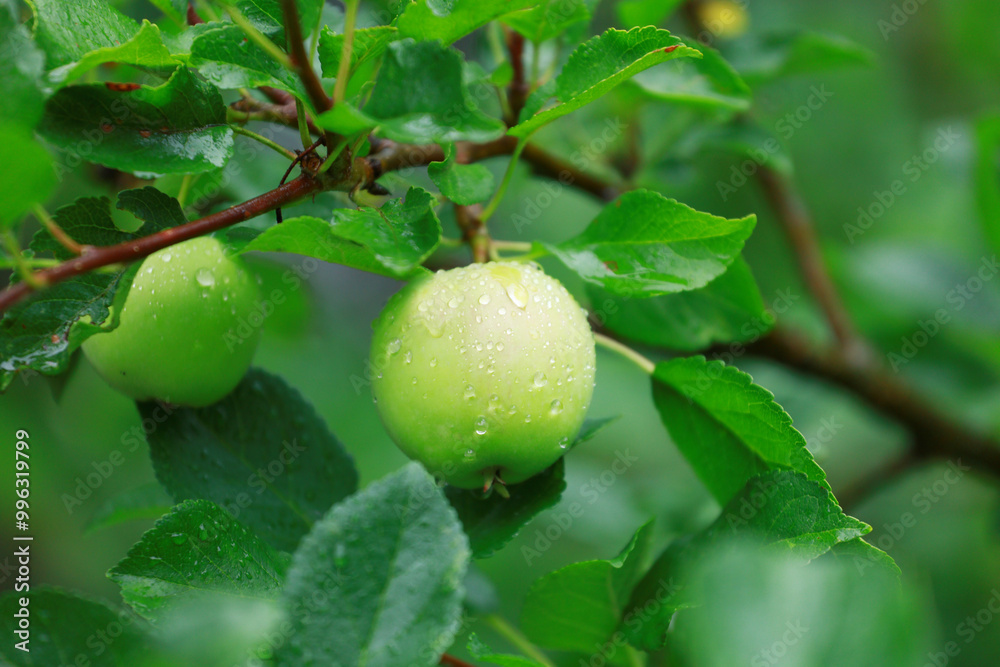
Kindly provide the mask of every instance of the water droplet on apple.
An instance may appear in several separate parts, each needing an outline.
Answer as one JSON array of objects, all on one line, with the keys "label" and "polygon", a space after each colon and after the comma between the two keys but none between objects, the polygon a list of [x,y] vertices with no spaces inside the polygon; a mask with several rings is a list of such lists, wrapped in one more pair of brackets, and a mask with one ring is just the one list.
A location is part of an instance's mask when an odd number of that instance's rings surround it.
[{"label": "water droplet on apple", "polygon": [[560,414],[563,410],[563,404],[558,398],[552,401],[550,408],[550,414],[555,415]]},{"label": "water droplet on apple", "polygon": [[515,305],[523,310],[526,308],[528,301],[528,293],[525,287],[519,283],[514,282],[507,285],[506,290],[507,295]]},{"label": "water droplet on apple", "polygon": [[467,384],[465,388],[464,393],[464,398],[467,400],[471,400],[476,397],[476,393],[474,388],[471,384]]},{"label": "water droplet on apple", "polygon": [[542,387],[546,385],[548,380],[545,374],[541,372],[537,372],[533,378],[533,382],[536,387]]},{"label": "water droplet on apple", "polygon": [[488,422],[484,416],[480,416],[477,420],[475,426],[475,431],[477,435],[483,435],[487,432],[488,426]]},{"label": "water droplet on apple", "polygon": [[215,285],[215,277],[212,271],[208,268],[202,267],[197,270],[195,278],[197,283],[205,287],[211,287]]},{"label": "water droplet on apple", "polygon": [[489,295],[485,293],[481,295],[479,299],[479,303],[483,305],[488,305],[490,302],[490,297]]},{"label": "water droplet on apple", "polygon": [[392,355],[399,351],[401,347],[401,340],[397,338],[389,342],[387,346],[387,354]]}]

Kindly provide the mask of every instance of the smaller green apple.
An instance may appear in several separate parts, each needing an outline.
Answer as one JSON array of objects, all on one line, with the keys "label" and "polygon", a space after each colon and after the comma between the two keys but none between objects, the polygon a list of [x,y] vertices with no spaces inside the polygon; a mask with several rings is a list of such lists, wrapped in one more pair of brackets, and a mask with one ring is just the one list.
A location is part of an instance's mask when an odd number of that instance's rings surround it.
[{"label": "smaller green apple", "polygon": [[490,487],[494,481],[518,483],[544,470],[562,456],[579,431],[594,390],[595,342],[583,311],[564,287],[533,264],[497,262],[458,268],[413,281],[391,299],[375,324],[370,358],[374,371],[373,394],[384,425],[401,450],[447,483],[463,488]]},{"label": "smaller green apple", "polygon": [[199,237],[153,253],[143,261],[123,305],[118,328],[97,334],[83,342],[83,351],[100,375],[114,388],[136,400],[158,400],[172,404],[199,407],[215,403],[234,389],[249,368],[259,337],[259,328],[247,325],[248,317],[259,304],[259,291],[255,279],[239,258],[227,258],[219,241],[209,237]]}]

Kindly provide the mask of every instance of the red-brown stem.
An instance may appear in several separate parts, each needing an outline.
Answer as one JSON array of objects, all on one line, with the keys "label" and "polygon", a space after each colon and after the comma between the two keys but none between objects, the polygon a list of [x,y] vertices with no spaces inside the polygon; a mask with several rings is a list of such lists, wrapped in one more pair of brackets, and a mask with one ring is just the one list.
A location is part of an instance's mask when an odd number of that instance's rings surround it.
[{"label": "red-brown stem", "polygon": [[482,213],[482,206],[477,204],[468,206],[455,204],[456,223],[463,234],[463,238],[469,245],[472,251],[473,260],[478,263],[484,263],[489,261],[489,250],[490,240],[486,226],[480,217]]},{"label": "red-brown stem", "polygon": [[197,12],[192,2],[189,2],[188,4],[186,16],[187,22],[190,26],[193,26],[204,22],[204,21]]},{"label": "red-brown stem", "polygon": [[[79,257],[34,274],[41,284],[49,286],[96,269],[115,264],[133,262],[171,245],[227,227],[289,204],[321,189],[320,182],[308,175],[302,175],[292,181],[248,201],[191,222],[130,241],[111,246],[93,247]],[[4,311],[34,291],[27,283],[21,281],[0,293],[0,312]]]},{"label": "red-brown stem", "polygon": [[523,60],[524,38],[521,34],[508,28],[504,27],[512,70],[512,79],[508,87],[508,101],[511,117],[507,121],[510,126],[515,124],[524,105],[529,91],[529,86],[526,80]]},{"label": "red-brown stem", "polygon": [[473,665],[449,654],[443,654],[440,659],[439,664],[446,667],[474,667]]},{"label": "red-brown stem", "polygon": [[[317,112],[321,113],[332,108],[332,101],[323,88],[322,84],[316,73],[306,50],[299,16],[295,0],[281,0],[283,15],[291,61],[304,85],[311,101]],[[332,141],[327,145],[333,145]]]}]

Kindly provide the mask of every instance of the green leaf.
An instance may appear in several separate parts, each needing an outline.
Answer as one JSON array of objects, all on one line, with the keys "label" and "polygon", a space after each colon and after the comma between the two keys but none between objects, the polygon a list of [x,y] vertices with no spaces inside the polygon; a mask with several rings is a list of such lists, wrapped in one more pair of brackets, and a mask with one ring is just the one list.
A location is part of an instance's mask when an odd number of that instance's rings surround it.
[{"label": "green leaf", "polygon": [[534,8],[510,14],[503,18],[502,22],[534,43],[540,43],[556,37],[572,25],[590,20],[591,16],[590,9],[586,0],[546,0]]},{"label": "green leaf", "polygon": [[702,532],[688,539],[676,541],[660,556],[635,588],[623,614],[623,630],[631,644],[646,651],[662,648],[668,626],[676,610],[705,603],[696,593],[689,578],[691,568],[720,546],[738,540],[764,550],[772,557],[789,557],[805,563],[827,553],[838,544],[851,541],[871,531],[871,526],[843,514],[826,487],[809,480],[797,471],[773,470],[751,479],[726,505],[717,520]]},{"label": "green leaf", "polygon": [[802,435],[793,427],[791,418],[774,400],[773,394],[753,382],[749,375],[720,361],[707,361],[701,356],[675,359],[657,364],[652,380],[654,402],[671,437],[703,483],[720,503],[728,502],[752,477],[770,470],[789,469],[800,471],[829,491],[824,472],[814,460]]},{"label": "green leaf", "polygon": [[473,557],[478,559],[490,557],[505,546],[529,522],[541,512],[557,503],[566,486],[564,475],[564,461],[561,457],[557,462],[544,471],[520,484],[511,485],[507,490],[511,498],[507,499],[495,493],[484,499],[482,491],[461,489],[449,486],[445,489],[445,494],[457,513],[470,542]]},{"label": "green leaf", "polygon": [[542,646],[554,649],[592,653],[595,647],[606,644],[621,622],[621,611],[628,600],[633,588],[642,576],[652,531],[650,522],[640,528],[616,558],[609,560],[597,560],[574,563],[542,577],[534,583],[526,596],[521,618],[521,626],[530,640]]},{"label": "green leaf", "polygon": [[266,252],[285,252],[298,254],[386,276],[397,277],[394,273],[384,266],[369,250],[357,243],[342,238],[334,233],[331,224],[327,221],[309,216],[301,216],[285,220],[282,224],[270,227],[245,246],[241,252],[259,251]]},{"label": "green leaf", "polygon": [[979,213],[985,235],[995,250],[1000,251],[1000,116],[983,117],[976,125],[976,136],[977,154],[975,172],[976,195]]},{"label": "green leaf", "polygon": [[412,463],[336,506],[312,530],[293,557],[283,598],[293,632],[286,643],[275,652],[278,667],[308,664],[363,665],[370,667],[425,667],[434,666],[457,632],[461,613],[461,582],[469,560],[469,546],[456,516],[432,478],[416,463]]},{"label": "green leaf", "polygon": [[414,42],[410,39],[389,44],[368,103],[364,109],[365,114],[381,121],[381,134],[396,141],[415,143],[441,143],[465,140],[482,142],[498,138],[503,134],[503,123],[479,110],[463,82],[463,59],[460,53],[433,41]]},{"label": "green leaf", "polygon": [[253,368],[233,392],[219,403],[205,408],[166,407],[153,403],[139,403],[140,414],[159,424],[148,436],[154,468],[158,479],[178,502],[187,499],[207,499],[222,507],[276,549],[291,551],[329,507],[355,491],[358,477],[352,460],[310,405],[280,378]]},{"label": "green leaf", "polygon": [[167,16],[183,26],[186,22],[186,14],[188,6],[188,0],[150,0],[151,3],[162,11]]},{"label": "green leaf", "polygon": [[39,130],[45,140],[74,152],[83,141],[87,148],[86,159],[125,171],[165,174],[209,171],[225,165],[233,152],[233,133],[226,123],[226,109],[218,89],[198,79],[187,68],[179,68],[168,81],[157,87],[142,86],[132,91],[111,90],[103,84],[85,84],[62,88],[48,100]]},{"label": "green leaf", "polygon": [[111,498],[102,504],[86,524],[85,532],[90,533],[97,530],[121,524],[128,521],[159,518],[171,510],[171,501],[169,497],[160,485],[152,482],[126,491]]},{"label": "green leaf", "polygon": [[12,124],[17,123],[30,129],[36,125],[42,114],[44,103],[41,78],[44,68],[44,56],[32,40],[30,34],[21,24],[12,7],[0,6],[0,62],[4,62],[4,67],[0,68],[0,87],[3,91],[3,95],[0,99],[0,118]]},{"label": "green leaf", "polygon": [[448,199],[458,204],[468,205],[484,201],[489,198],[495,188],[495,182],[492,172],[481,164],[460,164],[455,159],[455,148],[453,144],[446,144],[445,149],[445,160],[441,162],[433,162],[428,165],[428,175],[432,181]]},{"label": "green leaf", "polygon": [[[677,145],[677,156],[682,159],[692,159],[695,155],[715,150],[737,157],[741,160],[750,160],[761,166],[765,165],[785,175],[790,175],[793,171],[793,164],[790,156],[776,136],[758,124],[742,119],[738,122],[733,122],[722,125],[716,124],[692,128]],[[730,183],[719,181],[716,185],[716,189],[723,202],[727,201],[736,188]]]},{"label": "green leaf", "polygon": [[29,210],[33,204],[45,202],[54,188],[56,181],[52,158],[48,151],[36,140],[32,132],[24,126],[0,121],[0,183],[7,184],[0,191],[0,229],[14,226]]},{"label": "green leaf", "polygon": [[616,9],[619,20],[623,25],[629,28],[638,26],[659,25],[665,21],[683,2],[683,0],[622,0],[616,4]]},{"label": "green leaf", "polygon": [[874,57],[871,51],[841,36],[817,32],[799,31],[773,33],[765,35],[748,35],[733,43],[727,54],[729,61],[751,86],[756,87],[777,79],[847,66],[866,65],[873,63]]},{"label": "green leaf", "polygon": [[756,340],[770,329],[774,320],[766,315],[764,303],[749,267],[742,257],[738,257],[723,274],[701,289],[644,299],[632,299],[611,294],[596,287],[587,286],[593,310],[602,318],[605,327],[618,334],[642,343],[678,350],[693,351],[704,349],[716,343],[741,342]]},{"label": "green leaf", "polygon": [[630,297],[647,297],[700,288],[725,272],[727,267],[740,253],[756,222],[755,215],[731,220],[696,211],[685,205],[651,191],[637,190],[625,194],[606,206],[580,235],[559,244],[546,244],[546,248],[585,280],[614,293]]},{"label": "green leaf", "polygon": [[697,50],[703,55],[700,59],[680,59],[671,61],[661,66],[638,73],[633,79],[634,85],[653,98],[694,107],[717,108],[734,111],[745,111],[751,105],[751,92],[749,87],[732,67],[717,51],[694,40],[683,38],[683,44]]},{"label": "green leaf", "polygon": [[[236,0],[235,5],[236,9],[245,16],[254,27],[269,37],[281,48],[286,48],[286,39],[284,31],[284,19],[280,0]],[[314,30],[319,21],[324,0],[296,0],[296,4],[303,34],[308,35]]]},{"label": "green leaf", "polygon": [[694,567],[696,594],[706,604],[680,613],[670,636],[670,654],[682,656],[682,665],[802,665],[830,667],[848,665],[935,665],[954,664],[943,651],[944,646],[927,614],[925,596],[918,588],[902,587],[894,576],[883,573],[858,573],[850,563],[821,560],[804,567],[795,558],[777,558],[736,544],[709,555]]},{"label": "green leaf", "polygon": [[418,187],[410,187],[404,198],[389,200],[381,208],[366,207],[358,209],[337,209],[333,210],[332,231],[334,235],[367,248],[392,275],[403,276],[412,273],[433,251],[440,239],[441,233],[440,223],[434,211],[435,200],[429,192]]},{"label": "green leaf", "polygon": [[104,0],[76,0],[69,2],[62,0],[27,0],[34,13],[34,36],[37,43],[45,53],[47,66],[51,69],[81,60],[87,53],[106,48],[115,48],[129,41],[140,28],[136,22],[112,7]]},{"label": "green leaf", "polygon": [[[17,373],[55,375],[65,371],[72,352],[87,338],[101,329],[116,326],[116,318],[110,318],[112,304],[122,304],[138,264],[130,267],[113,272],[89,272],[47,288],[8,310],[0,322],[0,389],[5,388]],[[105,246],[124,242],[153,233],[168,226],[169,214],[152,217],[152,211],[166,211],[165,195],[149,188],[119,193],[119,201],[131,202],[129,210],[138,209],[143,201],[151,220],[134,232],[123,232],[115,226],[110,213],[110,201],[106,198],[81,198],[55,212],[53,218],[69,236],[84,245]],[[47,231],[41,229],[35,236],[29,248],[37,255],[51,255],[63,261],[71,256]]]},{"label": "green leaf", "polygon": [[420,40],[438,40],[444,44],[449,45],[464,36],[500,17],[538,4],[538,0],[450,0],[445,3],[439,3],[432,0],[417,0],[408,4],[396,23],[402,37],[410,37]]},{"label": "green leaf", "polygon": [[[557,102],[555,106],[535,112],[529,117],[522,111],[521,122],[507,132],[512,136],[527,137],[544,125],[597,99],[632,76],[654,65],[679,57],[701,57],[701,52],[687,46],[667,31],[645,26],[627,31],[611,29],[577,47],[556,79],[553,93]],[[538,103],[530,105],[533,111],[538,108]]]},{"label": "green leaf", "polygon": [[189,65],[196,68],[211,83],[223,89],[232,89],[268,86],[287,91],[309,103],[308,97],[298,77],[255,44],[249,41],[241,28],[229,25],[203,33],[192,42],[190,54]]},{"label": "green leaf", "polygon": [[[141,622],[132,614],[53,588],[34,588],[29,592],[8,592],[0,597],[0,625],[5,639],[0,644],[0,663],[12,667],[42,667],[84,664],[94,667],[121,667],[125,665],[141,665],[147,646]],[[19,629],[15,613],[21,609],[20,598],[27,598],[30,623],[30,640],[23,651],[15,646],[20,640],[14,632]],[[96,631],[104,631],[106,638],[110,628],[119,633],[113,641],[97,641]],[[72,656],[73,662],[67,662],[67,656]]]},{"label": "green leaf", "polygon": [[470,653],[474,659],[503,667],[543,667],[540,663],[517,655],[499,654],[491,650],[475,633],[471,633],[467,647]]},{"label": "green leaf", "polygon": [[[444,493],[458,514],[470,542],[474,559],[491,557],[518,534],[522,528],[541,512],[557,503],[566,487],[564,476],[564,459],[560,458],[555,464],[524,482],[510,486],[507,490],[510,497],[506,498],[494,493],[485,499],[480,491],[447,487]],[[571,449],[592,438],[619,417],[585,420],[574,442],[570,445]]]},{"label": "green leaf", "polygon": [[873,546],[860,537],[836,544],[828,553],[827,557],[849,563],[861,575],[865,574],[867,570],[874,567],[877,572],[888,573],[900,578],[902,573],[895,561],[885,552]]},{"label": "green leaf", "polygon": [[160,519],[129,551],[126,557],[108,572],[108,577],[120,585],[123,599],[140,614],[152,620],[160,618],[174,606],[204,595],[222,594],[249,600],[267,600],[276,598],[280,592],[287,560],[249,531],[228,512],[204,499],[183,502]]},{"label": "green leaf", "polygon": [[69,83],[102,64],[107,63],[127,64],[163,73],[175,69],[180,61],[172,56],[164,44],[159,27],[145,19],[138,32],[127,41],[119,45],[100,48],[89,52],[77,61],[56,69],[50,73],[50,79],[54,82],[62,84]]},{"label": "green leaf", "polygon": [[327,111],[319,115],[316,122],[319,127],[347,136],[359,136],[368,133],[380,123],[376,120],[370,117],[355,107],[349,102],[343,101]]},{"label": "green leaf", "polygon": [[[354,74],[360,66],[369,61],[382,55],[390,42],[394,41],[398,35],[398,30],[391,26],[375,26],[354,31],[348,78]],[[320,35],[318,53],[324,77],[333,78],[337,76],[344,43],[344,35],[336,33],[328,27],[324,27]]]}]

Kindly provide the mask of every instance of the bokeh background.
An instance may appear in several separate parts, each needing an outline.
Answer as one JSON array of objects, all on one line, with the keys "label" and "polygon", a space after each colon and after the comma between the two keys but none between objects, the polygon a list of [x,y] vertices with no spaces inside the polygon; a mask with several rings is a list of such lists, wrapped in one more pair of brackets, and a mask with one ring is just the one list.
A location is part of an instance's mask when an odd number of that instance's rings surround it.
[{"label": "bokeh background", "polygon": [[[975,123],[1000,107],[1000,13],[994,0],[813,0],[749,0],[746,30],[813,29],[841,34],[872,52],[871,63],[788,78],[758,90],[752,114],[766,128],[775,130],[794,169],[794,181],[815,218],[830,267],[861,329],[883,353],[894,351],[992,254],[974,199]],[[614,556],[641,523],[655,516],[661,543],[714,521],[719,509],[672,444],[652,405],[647,378],[627,362],[601,349],[592,417],[623,416],[567,458],[567,490],[560,505],[537,518],[506,550],[477,566],[497,583],[501,613],[514,620],[532,580],[568,562]],[[17,428],[31,431],[35,583],[53,584],[119,603],[117,587],[103,576],[152,523],[150,517],[88,530],[110,498],[155,482],[146,447],[133,451],[78,503],[66,504],[89,474],[101,469],[139,419],[133,403],[106,387],[82,358],[66,378],[17,380],[0,400],[0,432],[8,443]],[[999,482],[971,470],[952,483],[945,463],[915,465],[871,487],[846,510],[875,528],[868,540],[890,553],[902,569],[914,619],[910,629],[932,653],[959,636],[961,624],[985,608],[1000,588]],[[379,478],[405,463],[379,423],[364,377],[372,320],[400,283],[333,265],[318,265],[300,289],[289,289],[280,279],[287,265],[304,266],[298,257],[259,257],[254,262],[265,283],[285,289],[288,300],[268,319],[255,364],[281,375],[310,400],[357,461],[363,484]],[[553,151],[566,155],[591,145],[609,117],[623,117],[630,130],[588,160],[587,169],[606,174],[637,149],[643,160],[633,179],[699,209],[731,217],[757,212],[760,222],[745,251],[767,304],[788,294],[797,297],[780,321],[823,338],[823,324],[801,281],[783,235],[752,180],[723,201],[716,183],[729,181],[736,159],[722,151],[685,156],[683,131],[691,113],[652,103],[627,88],[562,120],[563,130],[538,136]],[[785,406],[839,493],[900,454],[907,438],[905,431],[841,389],[749,355],[736,361]],[[986,285],[900,372],[942,408],[978,428],[1000,434],[1000,279]],[[495,238],[561,240],[578,233],[601,208],[595,198],[564,188],[528,227],[517,228],[516,215],[545,191],[545,182],[522,169],[490,226]],[[274,186],[283,169],[280,159],[258,150],[228,175],[209,207],[247,198]],[[974,666],[1000,664],[1000,617],[985,624],[948,664]],[[84,169],[65,181],[50,209],[81,195],[107,194],[122,183],[101,169]],[[847,229],[896,179],[905,179],[906,188],[860,236]],[[571,501],[584,502],[586,511],[543,550],[539,537]],[[783,117],[802,108],[818,86],[831,94],[792,133],[781,132]],[[913,158],[931,148],[943,131],[950,143],[911,181]],[[616,23],[615,2],[603,1],[596,8],[591,33]],[[621,450],[639,458],[623,475],[600,478]],[[0,499],[4,517],[12,505],[12,465],[2,465]],[[408,182],[428,184],[421,172],[403,173],[383,179],[397,196]],[[143,2],[116,2],[133,17],[155,17],[155,10]],[[486,40],[466,39],[458,46],[489,63]],[[347,202],[325,194],[300,209],[315,212]],[[585,300],[584,291],[556,263],[542,263]],[[467,260],[458,252],[434,258],[442,266]],[[740,48],[737,36],[717,41],[722,50]],[[894,11],[903,11],[903,24],[887,29]],[[686,24],[674,18],[663,26],[685,33]],[[9,522],[2,521],[0,543],[9,544]],[[500,176],[507,158],[486,162]],[[458,236],[445,209],[441,212],[450,236]],[[929,487],[934,502],[921,503],[918,495]],[[328,22],[336,26],[340,13],[331,4]],[[916,517],[912,527],[899,523],[906,512]],[[731,599],[737,613],[746,589]],[[736,613],[735,625],[753,623]],[[524,547],[539,553],[526,559]]]}]

